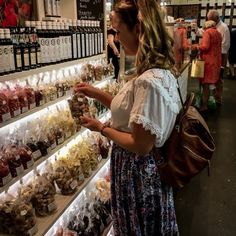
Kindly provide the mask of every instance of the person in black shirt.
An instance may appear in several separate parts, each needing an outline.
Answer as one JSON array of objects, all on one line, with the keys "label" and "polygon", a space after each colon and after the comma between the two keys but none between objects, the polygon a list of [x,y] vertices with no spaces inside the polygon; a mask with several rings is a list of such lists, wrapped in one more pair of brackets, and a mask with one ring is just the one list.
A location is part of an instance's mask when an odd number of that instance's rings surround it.
[{"label": "person in black shirt", "polygon": [[116,38],[117,33],[116,30],[111,27],[110,27],[107,32],[108,42],[108,62],[109,62],[111,58],[111,61],[114,67],[115,71],[115,79],[118,79],[119,70],[120,68],[119,64],[120,52],[120,44],[118,40]]}]

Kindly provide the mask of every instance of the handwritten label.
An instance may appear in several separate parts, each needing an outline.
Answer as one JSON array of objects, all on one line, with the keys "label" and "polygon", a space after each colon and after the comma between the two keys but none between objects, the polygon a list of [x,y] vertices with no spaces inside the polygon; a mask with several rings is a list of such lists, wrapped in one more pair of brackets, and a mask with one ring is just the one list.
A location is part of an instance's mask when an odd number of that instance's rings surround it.
[{"label": "handwritten label", "polygon": [[87,0],[77,0],[77,11],[78,19],[85,20],[103,20],[104,16],[104,10],[103,1],[101,0],[93,0],[95,1]]}]

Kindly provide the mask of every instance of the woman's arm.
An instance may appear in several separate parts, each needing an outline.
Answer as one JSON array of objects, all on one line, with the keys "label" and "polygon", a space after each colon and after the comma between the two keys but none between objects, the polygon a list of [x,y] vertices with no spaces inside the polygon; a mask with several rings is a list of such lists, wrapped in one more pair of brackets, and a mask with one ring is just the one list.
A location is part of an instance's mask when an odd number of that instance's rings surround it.
[{"label": "woman's arm", "polygon": [[86,117],[81,117],[82,123],[83,121],[83,126],[88,128],[93,131],[101,132],[102,130],[102,134],[114,142],[118,145],[125,149],[138,154],[141,155],[145,155],[149,153],[152,149],[154,145],[155,141],[155,135],[150,134],[150,131],[146,131],[143,127],[144,126],[134,123],[133,124],[133,133],[128,133],[119,131],[113,128],[108,127],[104,126],[104,124],[99,121],[98,120]]},{"label": "woman's arm", "polygon": [[114,42],[114,35],[110,34],[108,34],[108,42],[109,46],[113,49],[114,54],[117,56],[119,56],[119,51],[116,46]]}]

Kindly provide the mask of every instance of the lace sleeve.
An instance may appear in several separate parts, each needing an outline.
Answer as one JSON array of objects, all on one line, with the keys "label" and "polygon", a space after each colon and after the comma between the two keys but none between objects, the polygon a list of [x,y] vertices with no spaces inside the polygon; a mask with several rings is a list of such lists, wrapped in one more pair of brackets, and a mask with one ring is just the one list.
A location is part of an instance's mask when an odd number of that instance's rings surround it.
[{"label": "lace sleeve", "polygon": [[[139,78],[135,81],[134,86],[134,101],[132,109],[130,113],[129,125],[132,129],[132,123],[141,124],[145,130],[149,130],[153,134],[156,136],[156,146],[161,146],[169,136],[170,132],[171,132],[174,125],[175,119],[179,109],[175,93],[177,84],[176,86],[174,82],[169,83],[167,77],[167,81],[163,81],[162,79],[154,78],[153,76],[146,78]],[[175,86],[175,89],[171,88]]]}]

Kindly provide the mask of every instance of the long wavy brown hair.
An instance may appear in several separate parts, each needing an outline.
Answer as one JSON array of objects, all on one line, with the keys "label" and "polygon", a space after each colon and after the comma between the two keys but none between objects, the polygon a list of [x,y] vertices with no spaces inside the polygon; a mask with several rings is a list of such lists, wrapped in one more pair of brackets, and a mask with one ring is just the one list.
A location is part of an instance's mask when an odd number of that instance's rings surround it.
[{"label": "long wavy brown hair", "polygon": [[166,28],[165,24],[163,20],[163,14],[159,5],[156,0],[134,0],[132,1],[120,1],[115,5],[114,9],[115,13],[119,15],[120,19],[127,25],[130,30],[132,30],[138,22],[140,25],[139,44],[138,51],[136,57],[136,67],[138,76],[147,70],[153,68],[172,69],[175,63],[172,48],[173,40]]}]

